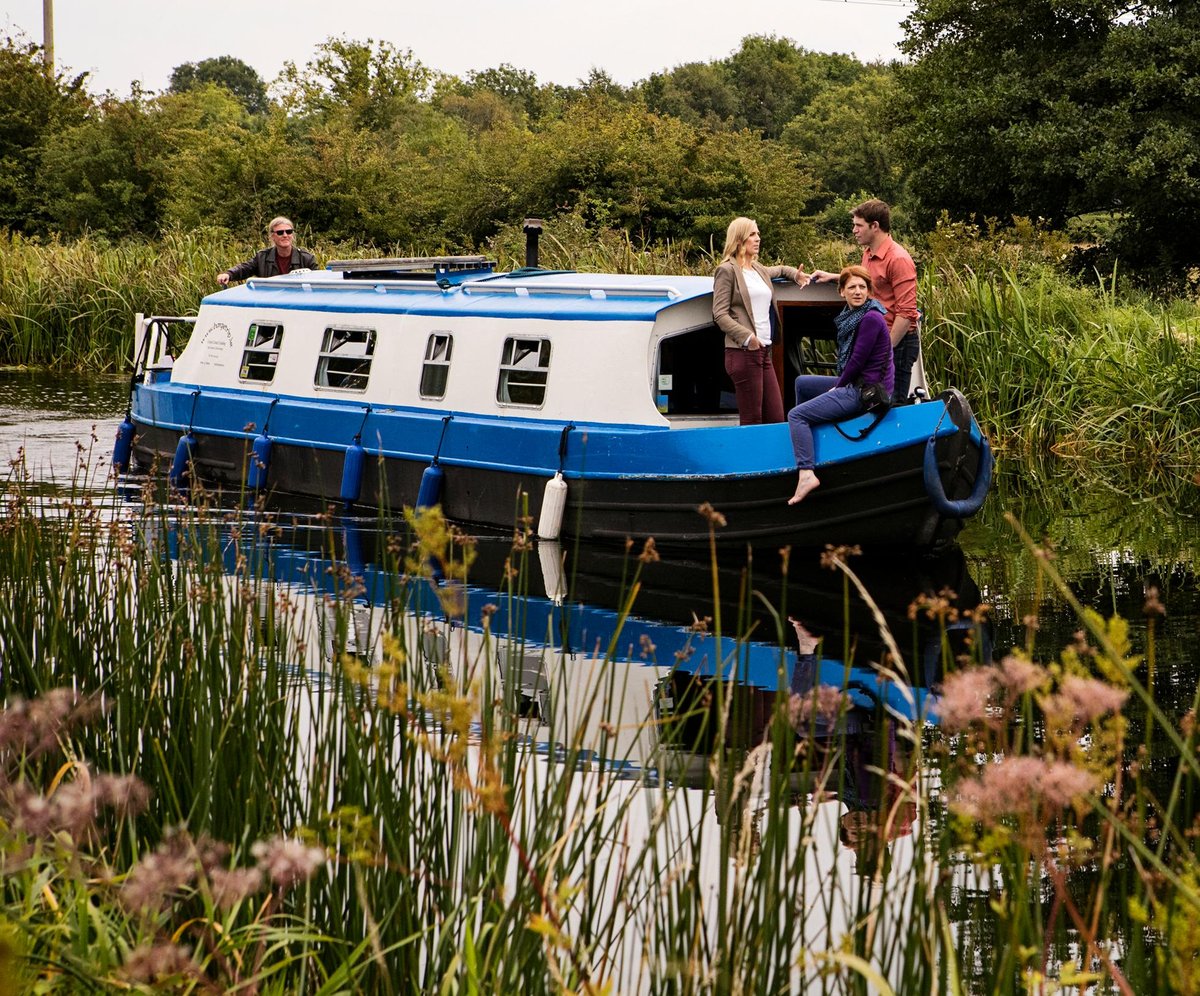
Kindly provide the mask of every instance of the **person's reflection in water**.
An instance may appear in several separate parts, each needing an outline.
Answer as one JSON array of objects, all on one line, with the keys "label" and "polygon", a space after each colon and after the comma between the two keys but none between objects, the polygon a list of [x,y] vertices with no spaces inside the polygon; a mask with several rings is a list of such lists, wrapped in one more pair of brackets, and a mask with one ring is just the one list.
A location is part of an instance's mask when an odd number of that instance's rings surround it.
[{"label": "person's reflection in water", "polygon": [[847,774],[841,797],[848,810],[841,816],[839,836],[842,844],[856,853],[855,871],[858,875],[881,881],[885,879],[891,864],[890,844],[897,839],[911,834],[916,811],[915,794],[909,751],[899,743],[894,722],[884,718],[881,729],[866,728],[847,742]]},{"label": "person's reflection in water", "polygon": [[853,704],[840,689],[818,683],[818,651],[820,642],[799,620],[791,620],[797,639],[797,660],[791,676],[791,720],[801,738],[809,737],[813,756],[822,760],[824,795],[840,797],[846,808],[839,821],[840,842],[855,853],[855,873],[875,881],[884,880],[890,867],[890,842],[911,833],[916,810],[913,777],[908,751],[899,743],[895,724],[881,707],[865,708]]}]

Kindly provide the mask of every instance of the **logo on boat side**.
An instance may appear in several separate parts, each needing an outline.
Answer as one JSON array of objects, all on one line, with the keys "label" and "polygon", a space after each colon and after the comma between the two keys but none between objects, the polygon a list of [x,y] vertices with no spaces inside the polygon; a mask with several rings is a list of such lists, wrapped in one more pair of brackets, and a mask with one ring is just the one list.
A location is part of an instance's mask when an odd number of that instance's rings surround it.
[{"label": "logo on boat side", "polygon": [[222,322],[217,322],[206,329],[201,338],[202,350],[199,361],[201,366],[225,367],[229,351],[233,346],[233,335],[229,326]]}]

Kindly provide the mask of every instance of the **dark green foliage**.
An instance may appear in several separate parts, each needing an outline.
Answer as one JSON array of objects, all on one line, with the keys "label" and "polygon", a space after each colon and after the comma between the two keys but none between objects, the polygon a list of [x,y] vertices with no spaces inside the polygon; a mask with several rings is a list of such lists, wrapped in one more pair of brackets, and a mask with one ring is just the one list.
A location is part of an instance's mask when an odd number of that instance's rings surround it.
[{"label": "dark green foliage", "polygon": [[42,190],[49,216],[56,230],[75,235],[87,228],[110,235],[154,234],[160,225],[165,197],[170,145],[168,137],[138,94],[127,102],[108,97],[86,121],[57,132],[46,142],[42,154]]},{"label": "dark green foliage", "polygon": [[47,140],[58,132],[82,122],[90,104],[84,91],[85,75],[68,78],[62,75],[47,76],[38,46],[7,36],[0,45],[0,226],[27,227],[41,220],[42,212],[37,193],[40,152]]},{"label": "dark green foliage", "polygon": [[[895,145],[892,129],[907,116],[904,99],[891,67],[873,66],[860,77],[847,84],[828,86],[815,96],[804,113],[791,121],[783,131],[782,142],[802,153],[804,163],[830,193],[836,196],[850,198],[865,190],[894,204],[902,197],[905,162]],[[843,217],[839,232],[847,230]]]},{"label": "dark green foliage", "polygon": [[664,73],[652,74],[642,85],[642,94],[648,106],[659,113],[676,117],[692,125],[719,128],[736,120],[740,113],[739,95],[730,80],[727,66],[721,63],[689,63]]},{"label": "dark green foliage", "polygon": [[1200,52],[1200,18],[1194,5],[1165,1],[1129,6],[1112,0],[1013,0],[984,4],[966,0],[922,0],[906,23],[905,50],[914,60],[899,73],[911,101],[911,117],[900,133],[910,166],[909,183],[926,225],[945,209],[953,218],[1033,216],[1057,225],[1079,212],[1117,210],[1125,218],[1116,239],[1126,257],[1141,267],[1193,265],[1200,257],[1193,231],[1200,218],[1200,117],[1195,110]]},{"label": "dark green foliage", "polygon": [[266,87],[257,72],[242,60],[227,55],[203,60],[197,63],[185,63],[175,67],[170,77],[169,93],[185,93],[207,84],[221,86],[237,97],[250,114],[263,114],[268,108]]},{"label": "dark green foliage", "polygon": [[289,60],[281,75],[286,109],[303,117],[323,118],[345,116],[357,129],[380,129],[394,126],[417,100],[427,96],[436,75],[405,49],[399,49],[385,41],[376,43],[372,38],[362,42],[332,37],[318,48],[316,56],[301,70]]},{"label": "dark green foliage", "polygon": [[572,86],[539,83],[533,73],[505,64],[456,78],[426,67],[408,50],[372,40],[329,39],[304,64],[286,63],[271,104],[254,70],[228,55],[177,66],[169,93],[90,99],[80,79],[46,78],[35,46],[8,38],[0,52],[0,224],[27,237],[96,231],[109,237],[154,236],[165,230],[212,225],[240,238],[259,239],[266,218],[295,215],[306,237],[403,246],[414,251],[473,251],[528,214],[579,219],[601,240],[606,229],[624,229],[635,243],[683,245],[696,266],[735,214],[755,215],[771,250],[798,262],[816,228],[843,234],[843,204],[878,195],[926,232],[944,211],[952,220],[1040,218],[1059,229],[1078,215],[1105,216],[1114,223],[1066,261],[1078,273],[1119,260],[1123,270],[1179,286],[1200,259],[1192,233],[1200,221],[1199,15],[1196,6],[1158,0],[1127,16],[1110,0],[1037,0],[1033,3],[921,0],[906,23],[909,66],[864,65],[850,56],[815,53],[775,36],[749,36],[725,59],[679,66],[625,88],[599,67]]},{"label": "dark green foliage", "polygon": [[850,83],[863,72],[863,66],[851,56],[807,52],[789,40],[770,36],[749,36],[743,40],[741,48],[727,62],[731,80],[739,95],[742,117],[747,125],[760,131],[769,138],[778,138],[787,123],[804,111],[813,98],[826,86]]}]

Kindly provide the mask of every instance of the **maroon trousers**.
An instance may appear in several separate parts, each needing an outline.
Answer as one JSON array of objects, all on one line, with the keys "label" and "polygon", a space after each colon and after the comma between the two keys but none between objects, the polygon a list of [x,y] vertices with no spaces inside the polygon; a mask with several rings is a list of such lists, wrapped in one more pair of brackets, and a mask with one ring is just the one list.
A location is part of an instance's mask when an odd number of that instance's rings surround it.
[{"label": "maroon trousers", "polygon": [[740,424],[744,425],[783,422],[785,417],[779,384],[773,368],[772,349],[768,347],[756,350],[725,348],[725,368],[733,382],[735,388]]}]

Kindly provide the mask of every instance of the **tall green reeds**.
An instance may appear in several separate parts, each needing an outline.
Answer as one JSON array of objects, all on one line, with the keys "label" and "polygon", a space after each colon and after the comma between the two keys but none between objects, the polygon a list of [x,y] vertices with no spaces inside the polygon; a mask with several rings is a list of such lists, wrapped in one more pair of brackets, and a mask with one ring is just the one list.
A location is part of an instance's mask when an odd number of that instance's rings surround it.
[{"label": "tall green reeds", "polygon": [[1088,291],[1044,272],[1027,282],[1006,269],[983,277],[969,270],[944,269],[926,274],[920,295],[926,311],[924,342],[926,369],[936,386],[954,385],[966,392],[979,419],[1005,448],[1027,455],[1050,454],[1111,468],[1136,467],[1138,475],[1176,478],[1194,473],[1200,440],[1200,315],[1175,312],[1146,298],[1119,299],[1115,277]]},{"label": "tall green reeds", "polygon": [[[1184,990],[1200,948],[1188,926],[1197,916],[1195,703],[1178,721],[1155,698],[1155,642],[1138,658],[1123,624],[1076,606],[1082,632],[1060,655],[1035,663],[1033,642],[996,665],[962,662],[946,681],[941,732],[871,713],[875,741],[861,767],[884,787],[870,802],[841,806],[854,746],[837,732],[848,702],[836,688],[769,699],[758,730],[738,720],[746,691],[708,678],[670,710],[653,708],[655,673],[602,647],[572,655],[521,623],[531,598],[532,536],[519,528],[497,591],[471,587],[472,543],[432,512],[410,517],[369,580],[341,562],[337,522],[300,581],[281,570],[296,554],[272,517],[188,506],[133,515],[87,497],[45,505],[14,475],[0,504],[0,641],[6,709],[0,712],[0,904],[21,956],[19,984],[49,991],[100,991],[128,986],[191,992],[589,992],[710,993],[1021,992],[1095,983],[1131,992]],[[728,671],[746,650],[749,613],[723,619],[713,611]],[[650,545],[631,561],[620,616],[633,612]],[[847,597],[869,599],[841,550],[828,552]],[[889,635],[880,674],[906,679],[901,641]],[[516,676],[526,669],[542,677],[547,699],[533,712]],[[941,597],[915,607],[950,625],[956,610]],[[1063,585],[1045,552],[1030,548],[1045,585]],[[106,776],[136,776],[149,798]],[[493,632],[498,611],[517,624]]]}]

